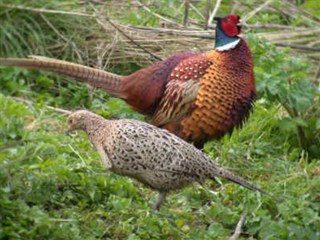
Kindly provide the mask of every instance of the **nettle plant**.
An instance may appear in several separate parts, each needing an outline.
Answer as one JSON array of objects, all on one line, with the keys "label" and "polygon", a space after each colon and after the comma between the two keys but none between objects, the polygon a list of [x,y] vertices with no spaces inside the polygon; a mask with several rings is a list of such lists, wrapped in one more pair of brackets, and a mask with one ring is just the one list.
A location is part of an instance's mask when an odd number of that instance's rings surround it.
[{"label": "nettle plant", "polygon": [[279,103],[284,111],[279,111],[279,121],[278,125],[279,129],[288,140],[293,148],[299,147],[306,152],[312,157],[320,154],[320,150],[318,146],[320,145],[320,119],[316,116],[320,116],[319,103],[320,92],[315,83],[310,78],[310,64],[308,64],[308,59],[293,55],[290,49],[279,49],[273,44],[252,34],[248,38],[254,56],[255,66],[255,73],[257,84],[258,97],[266,99],[269,104]]}]

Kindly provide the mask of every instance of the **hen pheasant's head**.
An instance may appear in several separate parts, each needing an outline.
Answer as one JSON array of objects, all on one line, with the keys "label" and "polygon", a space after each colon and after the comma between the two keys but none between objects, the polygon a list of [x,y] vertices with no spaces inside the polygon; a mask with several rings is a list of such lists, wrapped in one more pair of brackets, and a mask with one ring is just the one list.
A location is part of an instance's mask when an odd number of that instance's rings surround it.
[{"label": "hen pheasant's head", "polygon": [[237,36],[241,33],[241,27],[240,18],[237,14],[232,14],[222,18],[218,17],[213,18],[217,21],[216,32],[216,49],[222,51],[231,49],[235,47],[240,40],[241,39]]},{"label": "hen pheasant's head", "polygon": [[86,128],[90,125],[92,125],[93,121],[98,120],[96,119],[101,119],[105,120],[102,117],[89,111],[85,110],[80,110],[73,112],[68,116],[67,123],[67,131],[65,132],[69,132],[75,130],[86,130]]},{"label": "hen pheasant's head", "polygon": [[86,120],[90,114],[91,113],[85,110],[80,110],[78,111],[72,112],[68,117],[67,122],[68,126],[67,127],[67,132],[73,131],[74,130],[83,129],[85,128],[85,124]]}]

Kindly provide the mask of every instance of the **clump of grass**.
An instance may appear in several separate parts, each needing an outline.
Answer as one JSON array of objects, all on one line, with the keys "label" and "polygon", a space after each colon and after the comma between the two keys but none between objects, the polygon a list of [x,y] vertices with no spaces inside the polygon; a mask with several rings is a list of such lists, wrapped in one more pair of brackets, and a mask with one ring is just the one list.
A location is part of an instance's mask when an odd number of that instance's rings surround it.
[{"label": "clump of grass", "polygon": [[[318,142],[318,96],[312,89],[318,84],[317,80],[304,82],[314,76],[304,59],[293,57],[290,50],[281,51],[273,45],[252,35],[248,39],[255,56],[255,69],[259,98],[252,115],[242,128],[218,141],[212,141],[205,146],[205,151],[221,165],[250,180],[273,194],[284,198],[280,203],[227,182],[219,184],[208,182],[205,187],[197,186],[187,188],[170,196],[160,213],[153,213],[150,207],[155,197],[154,193],[135,181],[106,172],[85,134],[81,133],[74,138],[64,135],[65,117],[47,109],[47,105],[73,110],[79,108],[88,108],[106,117],[143,119],[120,100],[108,97],[104,92],[49,74],[10,68],[0,68],[1,93],[0,98],[0,238],[45,239],[152,239],[225,239],[230,235],[243,212],[249,212],[241,237],[247,239],[319,239],[319,216],[320,162],[316,150],[303,151],[297,140],[296,126],[303,127],[311,147]],[[0,56],[15,56],[24,57],[30,54],[44,55],[101,67],[124,75],[153,60],[108,25],[109,33],[93,19],[71,15],[44,14],[0,6]],[[213,41],[180,36],[170,36],[159,33],[146,36],[158,40],[155,44],[145,41],[146,33],[123,27],[146,47],[161,56],[190,47],[204,50]],[[160,20],[139,7],[129,10],[127,2],[112,1],[106,3],[109,9],[98,4],[93,6],[113,19],[119,19],[122,23],[148,26],[162,24]],[[92,6],[70,2],[31,1],[27,7],[93,13]],[[267,24],[271,20],[278,24],[289,23],[296,26],[313,27],[315,22],[289,19],[274,11],[270,12],[266,8],[250,20]],[[164,2],[148,5],[152,11],[182,23],[184,9],[179,1],[172,1],[168,8]],[[290,108],[299,110],[301,121],[290,115],[284,105],[295,96],[302,102],[290,102]],[[239,10],[244,15],[255,8],[259,2],[241,4]],[[222,2],[220,15],[230,12],[230,6]],[[191,12],[190,18],[203,23],[198,13]],[[11,96],[27,99],[32,102],[21,103]],[[194,3],[202,11],[205,7],[204,2]],[[262,28],[261,33],[270,31]],[[288,117],[290,123],[283,122]],[[275,2],[272,7],[279,7]]]}]

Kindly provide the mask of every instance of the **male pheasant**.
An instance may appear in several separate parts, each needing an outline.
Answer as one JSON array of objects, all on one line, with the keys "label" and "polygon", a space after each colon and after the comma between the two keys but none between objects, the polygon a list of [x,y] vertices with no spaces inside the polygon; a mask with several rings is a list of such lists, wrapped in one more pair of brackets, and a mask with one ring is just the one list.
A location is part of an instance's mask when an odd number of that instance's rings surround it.
[{"label": "male pheasant", "polygon": [[234,127],[240,127],[249,115],[256,97],[255,82],[253,70],[253,56],[245,40],[238,36],[241,30],[239,15],[232,14],[222,18],[217,18],[215,49],[205,53],[183,52],[176,54],[127,76],[120,76],[104,71],[80,65],[58,60],[42,57],[35,57],[30,59],[8,58],[0,58],[0,65],[25,67],[26,68],[44,70],[59,73],[90,84],[95,87],[102,88],[108,93],[124,100],[138,112],[152,117],[151,123],[157,126],[168,130],[183,139],[192,142],[200,149],[207,140],[218,139],[227,133],[231,133]]},{"label": "male pheasant", "polygon": [[107,120],[100,116],[85,110],[80,110],[70,114],[68,118],[68,131],[80,129],[86,132],[90,140],[98,152],[105,167],[115,173],[121,175],[131,177],[141,182],[151,188],[159,192],[159,196],[154,205],[154,209],[158,211],[167,193],[178,190],[195,182],[203,183],[207,179],[215,180],[215,177],[222,177],[252,190],[259,191],[272,197],[272,195],[257,187],[238,176],[228,171],[218,167],[214,162],[201,151],[166,130],[160,129],[150,124],[135,120],[122,119],[120,120]]}]

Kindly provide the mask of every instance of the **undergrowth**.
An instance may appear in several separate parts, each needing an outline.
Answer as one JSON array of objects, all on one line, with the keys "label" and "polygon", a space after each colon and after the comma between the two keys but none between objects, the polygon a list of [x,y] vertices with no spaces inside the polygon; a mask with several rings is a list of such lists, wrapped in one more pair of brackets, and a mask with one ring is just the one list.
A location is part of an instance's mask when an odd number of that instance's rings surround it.
[{"label": "undergrowth", "polygon": [[[56,75],[13,68],[0,68],[0,239],[225,239],[232,234],[241,215],[247,211],[248,217],[239,239],[320,239],[320,155],[319,84],[310,73],[311,66],[303,56],[295,56],[291,50],[278,48],[253,34],[247,34],[249,43],[254,55],[258,97],[253,113],[241,129],[236,129],[231,135],[205,145],[205,152],[220,165],[231,170],[282,199],[278,201],[223,180],[220,184],[209,182],[203,186],[195,185],[170,195],[159,213],[153,212],[151,206],[156,197],[155,193],[134,180],[116,175],[105,170],[100,162],[99,157],[84,132],[70,137],[65,134],[66,116],[49,109],[47,105],[70,110],[86,108],[108,118],[132,118],[147,120],[129,108],[123,101],[107,96],[104,92]],[[26,56],[30,54],[46,55],[92,65],[95,60],[94,46],[86,44],[102,34],[92,20],[58,15],[46,16],[58,31],[72,40],[66,43],[38,13],[9,9],[0,5],[1,28],[0,33],[0,56]],[[49,1],[30,1],[28,6],[32,7],[84,11],[92,8],[74,1],[55,2]],[[158,25],[159,20],[142,11],[137,14],[127,9],[128,14],[117,15],[124,24]],[[169,7],[163,2],[152,9],[161,14],[178,12],[178,3],[173,1]],[[274,14],[262,13],[253,19],[267,22],[271,20],[277,23],[288,21]],[[108,66],[122,74],[133,71],[139,66],[135,63]],[[221,14],[230,10],[229,5],[222,3]],[[309,6],[315,1],[307,1],[302,5]],[[199,8],[204,7],[204,1],[199,3]],[[175,17],[183,17],[181,12]],[[23,4],[22,0],[14,4]]]}]

